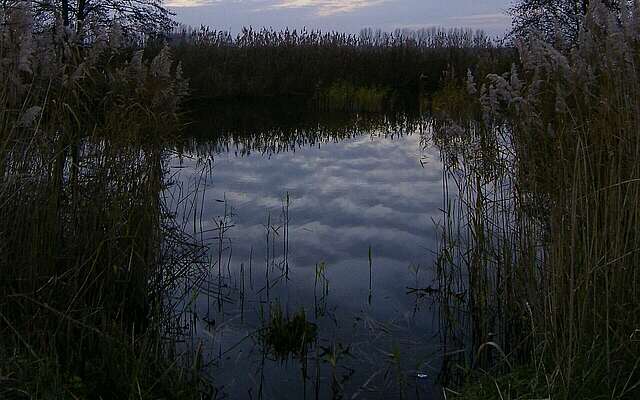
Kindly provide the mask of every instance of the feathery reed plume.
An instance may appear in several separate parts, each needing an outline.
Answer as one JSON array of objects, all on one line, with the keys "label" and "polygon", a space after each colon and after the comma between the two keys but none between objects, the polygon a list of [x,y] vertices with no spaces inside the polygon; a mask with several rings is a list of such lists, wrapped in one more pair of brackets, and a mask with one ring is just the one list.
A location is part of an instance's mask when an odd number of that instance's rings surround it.
[{"label": "feathery reed plume", "polygon": [[[457,200],[448,202],[437,269],[443,293],[443,324],[449,336],[448,343],[458,349],[473,346],[466,360],[457,359],[467,366],[480,366],[486,371],[511,373],[513,396],[551,396],[555,398],[601,398],[632,399],[640,394],[640,346],[632,338],[640,323],[639,276],[637,267],[640,260],[640,135],[640,46],[639,7],[634,3],[624,7],[620,13],[612,13],[598,1],[592,1],[575,46],[569,53],[533,36],[518,44],[522,65],[506,75],[488,74],[473,103],[462,114],[441,124],[435,135],[448,165],[449,182],[456,182]],[[485,396],[494,396],[498,380],[481,390]],[[519,377],[518,369],[526,371],[525,378]],[[477,85],[470,80],[468,86],[475,89]]]}]

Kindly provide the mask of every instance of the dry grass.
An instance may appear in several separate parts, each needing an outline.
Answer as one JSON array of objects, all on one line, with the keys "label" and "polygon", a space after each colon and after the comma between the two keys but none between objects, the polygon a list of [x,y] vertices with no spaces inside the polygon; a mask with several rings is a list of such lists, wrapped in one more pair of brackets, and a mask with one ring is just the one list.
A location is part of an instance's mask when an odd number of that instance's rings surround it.
[{"label": "dry grass", "polygon": [[324,97],[329,101],[349,96],[341,108],[357,108],[353,101],[360,97],[362,108],[378,108],[379,97],[385,97],[390,92],[414,98],[419,92],[431,94],[440,86],[443,71],[453,68],[462,79],[467,68],[502,70],[509,67],[514,55],[513,48],[502,47],[479,30],[434,28],[415,31],[399,29],[391,33],[366,29],[359,34],[332,32],[261,29],[244,28],[236,37],[227,32],[203,27],[199,30],[183,29],[172,34],[172,48],[193,84],[194,95],[206,98],[237,98],[295,96],[310,103],[314,96]]},{"label": "dry grass", "polygon": [[577,48],[566,54],[539,40],[521,44],[522,81],[516,72],[502,76],[488,76],[472,111],[477,122],[444,123],[437,136],[449,166],[449,177],[459,195],[458,201],[451,200],[443,230],[443,243],[438,268],[446,295],[448,345],[456,348],[471,346],[472,356],[456,360],[468,367],[480,367],[492,374],[513,372],[512,365],[527,367],[530,382],[553,398],[636,398],[640,392],[640,343],[635,339],[640,325],[640,277],[637,269],[640,261],[640,94],[639,79],[640,46],[637,19],[640,10],[634,7],[619,22],[594,2]]},{"label": "dry grass", "polygon": [[180,329],[166,296],[182,273],[187,259],[176,261],[174,250],[190,245],[164,211],[161,194],[164,187],[162,142],[176,133],[175,108],[184,89],[167,50],[148,63],[126,48],[115,48],[108,39],[88,48],[44,34],[33,36],[27,12],[17,9],[2,15],[6,24],[0,27],[0,194],[0,398],[197,398],[202,388],[197,371],[185,369],[171,349]]}]

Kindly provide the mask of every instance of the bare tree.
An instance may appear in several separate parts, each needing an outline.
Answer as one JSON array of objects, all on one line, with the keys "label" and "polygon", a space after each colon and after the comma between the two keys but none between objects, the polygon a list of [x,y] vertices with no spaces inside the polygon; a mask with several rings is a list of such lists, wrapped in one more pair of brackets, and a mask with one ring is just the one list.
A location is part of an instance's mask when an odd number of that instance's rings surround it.
[{"label": "bare tree", "polygon": [[509,10],[513,20],[513,35],[522,37],[532,34],[540,35],[550,43],[560,39],[570,44],[575,43],[585,15],[589,10],[591,1],[599,1],[607,8],[616,12],[620,12],[622,7],[634,0],[518,0]]},{"label": "bare tree", "polygon": [[80,37],[93,34],[99,29],[112,26],[116,22],[126,33],[135,34],[143,34],[163,32],[168,32],[172,24],[172,13],[163,6],[163,0],[14,0],[14,3],[28,3],[37,21],[42,27],[61,25],[68,31],[74,32]]}]

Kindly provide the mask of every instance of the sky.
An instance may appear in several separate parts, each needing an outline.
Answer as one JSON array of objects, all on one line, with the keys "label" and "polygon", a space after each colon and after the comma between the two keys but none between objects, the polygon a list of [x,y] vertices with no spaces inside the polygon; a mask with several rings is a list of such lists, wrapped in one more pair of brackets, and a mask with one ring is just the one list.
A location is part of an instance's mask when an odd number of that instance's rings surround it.
[{"label": "sky", "polygon": [[354,33],[363,28],[371,28],[391,31],[400,28],[418,29],[432,26],[453,27],[465,27],[482,30],[493,36],[499,36],[505,33],[510,24],[510,19],[505,13],[512,0],[166,0],[166,5],[176,13],[176,18],[179,22],[196,27],[202,25],[207,25],[213,28],[238,32],[243,26],[283,28],[283,27],[331,30]]}]

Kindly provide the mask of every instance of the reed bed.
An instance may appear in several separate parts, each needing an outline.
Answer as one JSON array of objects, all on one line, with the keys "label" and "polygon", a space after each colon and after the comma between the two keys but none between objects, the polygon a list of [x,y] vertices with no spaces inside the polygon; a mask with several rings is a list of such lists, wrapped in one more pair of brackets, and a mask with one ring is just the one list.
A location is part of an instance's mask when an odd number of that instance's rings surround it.
[{"label": "reed bed", "polygon": [[198,372],[184,365],[172,346],[182,331],[178,321],[179,310],[166,301],[168,294],[198,256],[198,247],[168,215],[161,195],[165,187],[163,141],[173,138],[177,129],[176,108],[187,88],[166,47],[152,60],[143,60],[141,50],[122,45],[117,27],[99,37],[89,46],[54,30],[37,33],[29,7],[2,8],[0,54],[0,275],[0,398],[198,398],[207,385],[201,382]]},{"label": "reed bed", "polygon": [[[390,33],[368,29],[355,34],[301,30],[244,29],[237,35],[204,27],[193,29],[184,27],[175,31],[171,36],[172,50],[184,66],[185,73],[191,81],[195,96],[207,98],[297,96],[310,102],[315,96],[326,97],[330,94],[345,94],[351,86],[354,94],[342,104],[331,104],[332,108],[352,109],[357,96],[362,98],[365,109],[380,103],[381,92],[391,91],[403,95],[416,95],[420,92],[431,93],[438,89],[444,72],[451,68],[463,79],[468,68],[481,71],[507,71],[515,53],[512,48],[497,43],[482,32],[465,29],[448,30],[437,28],[416,31],[400,30]],[[327,109],[327,101],[311,102]]]},{"label": "reed bed", "polygon": [[521,65],[508,74],[487,76],[479,89],[471,75],[467,83],[471,106],[456,114],[451,113],[436,124],[435,141],[442,147],[450,196],[445,201],[445,221],[441,226],[442,240],[437,267],[441,293],[446,351],[445,368],[481,371],[461,377],[480,376],[484,378],[448,382],[467,385],[460,398],[493,398],[634,399],[640,395],[640,307],[638,266],[640,259],[640,168],[640,85],[639,9],[634,4],[614,15],[598,2],[592,2],[576,46],[568,51],[532,37],[519,45]]}]

